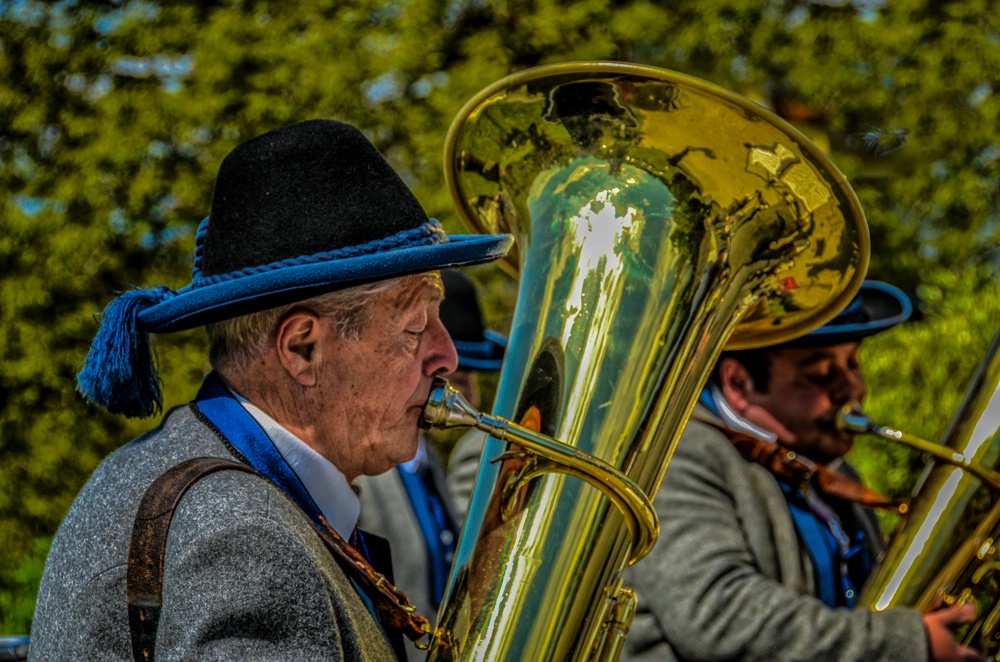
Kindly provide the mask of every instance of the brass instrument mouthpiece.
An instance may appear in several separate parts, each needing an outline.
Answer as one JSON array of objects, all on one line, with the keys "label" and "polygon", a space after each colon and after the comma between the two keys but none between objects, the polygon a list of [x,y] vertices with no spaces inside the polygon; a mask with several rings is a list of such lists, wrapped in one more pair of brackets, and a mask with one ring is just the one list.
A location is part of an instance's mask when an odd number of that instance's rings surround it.
[{"label": "brass instrument mouthpiece", "polygon": [[870,434],[885,440],[899,443],[915,451],[928,454],[935,459],[968,472],[996,489],[1000,489],[1000,473],[976,463],[973,459],[954,449],[922,438],[912,434],[873,422],[861,409],[859,403],[851,402],[846,404],[839,410],[835,419],[835,427],[840,431],[856,434]]},{"label": "brass instrument mouthpiece", "polygon": [[435,377],[432,384],[431,390],[420,421],[420,426],[424,429],[448,429],[458,427],[476,427],[482,416],[464,397],[458,390],[453,387],[443,377]]},{"label": "brass instrument mouthpiece", "polygon": [[835,426],[839,431],[857,434],[866,434],[872,431],[873,423],[862,410],[858,401],[851,401],[842,406],[838,412],[835,419]]}]

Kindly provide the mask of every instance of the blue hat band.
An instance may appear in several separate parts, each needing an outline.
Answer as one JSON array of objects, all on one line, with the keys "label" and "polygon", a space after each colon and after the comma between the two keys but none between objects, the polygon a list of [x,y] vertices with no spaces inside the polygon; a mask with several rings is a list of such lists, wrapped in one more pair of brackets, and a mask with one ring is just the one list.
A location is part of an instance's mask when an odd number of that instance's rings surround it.
[{"label": "blue hat band", "polygon": [[498,371],[502,368],[503,362],[502,356],[495,358],[488,358],[478,359],[466,357],[459,355],[457,369],[470,370],[482,372],[494,372]]},{"label": "blue hat band", "polygon": [[[784,343],[790,347],[805,347],[824,346],[857,341],[893,327],[909,319],[912,312],[912,305],[905,293],[890,284],[877,281],[864,281],[852,302],[832,320],[802,337]],[[880,303],[876,310],[869,307]]]}]

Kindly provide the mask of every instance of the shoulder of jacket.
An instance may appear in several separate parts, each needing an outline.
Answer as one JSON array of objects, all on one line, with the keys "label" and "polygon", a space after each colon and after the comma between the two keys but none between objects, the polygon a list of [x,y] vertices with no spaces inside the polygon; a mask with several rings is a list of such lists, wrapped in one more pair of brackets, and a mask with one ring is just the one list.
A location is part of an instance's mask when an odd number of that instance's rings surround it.
[{"label": "shoulder of jacket", "polygon": [[727,437],[718,427],[697,418],[691,418],[686,425],[678,442],[677,453],[682,457],[697,458],[707,456],[727,460],[742,459]]}]

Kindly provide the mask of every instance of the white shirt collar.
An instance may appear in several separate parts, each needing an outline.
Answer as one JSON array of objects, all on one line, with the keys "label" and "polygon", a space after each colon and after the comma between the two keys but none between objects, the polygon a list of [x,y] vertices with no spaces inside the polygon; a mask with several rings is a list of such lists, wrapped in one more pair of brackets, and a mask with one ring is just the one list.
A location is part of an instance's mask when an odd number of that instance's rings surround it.
[{"label": "white shirt collar", "polygon": [[759,427],[740,416],[732,408],[719,388],[712,383],[709,390],[712,400],[716,407],[718,415],[730,429],[742,432],[766,441],[773,442],[777,440],[777,436]]},{"label": "white shirt collar", "polygon": [[234,395],[247,412],[257,421],[281,455],[299,478],[329,524],[344,540],[349,540],[357,524],[360,511],[360,501],[343,473],[333,464],[258,408],[233,390]]},{"label": "white shirt collar", "polygon": [[[714,384],[709,387],[710,395],[716,407],[718,415],[729,428],[746,433],[769,442],[777,441],[777,435],[771,433],[739,416],[732,408],[718,387]],[[837,458],[827,464],[828,468],[835,470],[843,463],[843,458]]]}]

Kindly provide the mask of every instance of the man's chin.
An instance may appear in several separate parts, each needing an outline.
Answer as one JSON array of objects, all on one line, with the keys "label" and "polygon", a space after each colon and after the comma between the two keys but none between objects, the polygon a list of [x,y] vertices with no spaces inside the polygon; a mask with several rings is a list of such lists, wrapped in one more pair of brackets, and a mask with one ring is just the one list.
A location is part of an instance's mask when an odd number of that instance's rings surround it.
[{"label": "man's chin", "polygon": [[843,457],[853,448],[854,440],[853,436],[843,436],[837,435],[830,437],[825,437],[818,447],[816,460],[821,462],[827,464]]},{"label": "man's chin", "polygon": [[418,437],[414,435],[412,441],[406,440],[407,441],[400,440],[392,448],[392,452],[383,453],[377,462],[373,457],[372,461],[367,464],[365,474],[372,476],[380,475],[393,469],[397,466],[408,462],[416,457],[418,449]]},{"label": "man's chin", "polygon": [[412,438],[400,441],[398,448],[399,452],[395,460],[395,464],[402,464],[414,459],[417,455],[419,447],[419,434],[414,431]]}]

